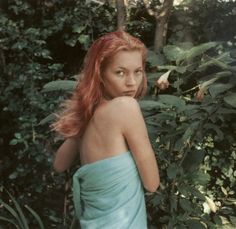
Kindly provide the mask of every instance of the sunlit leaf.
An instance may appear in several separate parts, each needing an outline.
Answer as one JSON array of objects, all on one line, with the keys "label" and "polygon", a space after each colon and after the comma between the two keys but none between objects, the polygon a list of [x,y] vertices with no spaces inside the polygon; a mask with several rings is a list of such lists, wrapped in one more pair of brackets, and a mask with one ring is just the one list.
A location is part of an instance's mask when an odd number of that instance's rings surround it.
[{"label": "sunlit leaf", "polygon": [[217,208],[213,200],[210,198],[206,196],[205,197],[206,201],[211,210],[211,211],[215,213],[217,210]]},{"label": "sunlit leaf", "polygon": [[48,83],[45,85],[44,86],[42,92],[47,92],[63,90],[64,91],[71,91],[75,89],[76,85],[76,81],[68,80],[56,80],[58,81],[53,81]]}]

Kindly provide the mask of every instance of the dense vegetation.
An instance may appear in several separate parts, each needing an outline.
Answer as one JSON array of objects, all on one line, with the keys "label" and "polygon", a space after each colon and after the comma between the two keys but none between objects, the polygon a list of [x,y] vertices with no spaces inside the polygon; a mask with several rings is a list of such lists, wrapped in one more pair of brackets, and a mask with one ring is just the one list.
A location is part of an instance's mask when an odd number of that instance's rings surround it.
[{"label": "dense vegetation", "polygon": [[[156,20],[145,10],[142,0],[127,6],[126,30],[141,39],[149,48],[147,69],[148,81],[148,95],[140,102],[156,154],[161,174],[161,186],[155,194],[146,193],[149,228],[175,228],[179,229],[190,228],[235,228],[236,224],[236,114],[236,34],[235,30],[236,18],[236,1],[186,0],[179,5],[174,5],[169,18],[166,44],[159,52],[154,52],[153,46]],[[0,2],[0,86],[1,90],[0,99],[1,114],[0,146],[1,154],[0,163],[1,183],[0,214],[0,224],[9,228],[16,226],[20,228],[69,228],[73,220],[73,209],[70,186],[74,168],[62,175],[56,174],[52,168],[53,153],[61,142],[49,129],[52,114],[74,85],[75,79],[80,69],[86,51],[93,40],[105,33],[116,29],[116,7],[108,1],[102,4],[97,1],[66,1],[48,0],[32,1],[10,0]],[[150,7],[162,5],[159,1],[152,1]]]}]

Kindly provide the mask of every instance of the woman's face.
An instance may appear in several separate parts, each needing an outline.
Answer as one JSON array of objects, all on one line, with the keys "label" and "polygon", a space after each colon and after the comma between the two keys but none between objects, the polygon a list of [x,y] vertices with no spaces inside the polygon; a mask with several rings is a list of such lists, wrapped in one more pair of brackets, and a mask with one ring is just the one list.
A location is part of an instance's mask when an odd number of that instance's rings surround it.
[{"label": "woman's face", "polygon": [[124,96],[128,96],[135,97],[135,96],[144,76],[144,71],[142,61],[142,57],[141,52],[137,51],[120,51],[115,55],[113,56],[107,65],[103,73],[103,81],[105,89],[105,99],[112,99],[116,97]]}]

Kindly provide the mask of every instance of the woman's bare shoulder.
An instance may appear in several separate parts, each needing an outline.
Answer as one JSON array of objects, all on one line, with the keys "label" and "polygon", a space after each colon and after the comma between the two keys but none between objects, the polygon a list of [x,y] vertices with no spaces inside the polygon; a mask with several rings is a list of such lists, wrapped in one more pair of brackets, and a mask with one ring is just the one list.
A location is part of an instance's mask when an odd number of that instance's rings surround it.
[{"label": "woman's bare shoulder", "polygon": [[98,116],[101,117],[109,119],[118,119],[126,117],[129,115],[130,118],[132,117],[130,115],[135,115],[136,112],[140,113],[140,108],[138,103],[137,100],[131,97],[127,96],[121,96],[123,97],[118,97],[111,100],[104,106],[99,109],[97,113]]}]

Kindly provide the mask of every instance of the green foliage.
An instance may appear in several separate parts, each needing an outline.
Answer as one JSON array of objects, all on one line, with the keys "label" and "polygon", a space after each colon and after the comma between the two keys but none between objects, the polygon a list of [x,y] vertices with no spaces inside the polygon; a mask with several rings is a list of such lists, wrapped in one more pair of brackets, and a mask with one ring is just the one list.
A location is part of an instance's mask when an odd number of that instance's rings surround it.
[{"label": "green foliage", "polygon": [[[52,136],[47,120],[42,121],[47,115],[56,111],[57,106],[64,98],[61,92],[52,91],[52,83],[43,89],[44,85],[51,81],[61,80],[63,88],[68,89],[73,86],[73,82],[65,85],[63,80],[70,80],[74,77],[69,77],[77,74],[81,66],[85,51],[95,38],[108,31],[114,30],[114,9],[108,4],[100,5],[83,1],[30,1],[13,0],[1,2],[0,25],[0,71],[1,75],[0,84],[1,129],[0,134],[0,151],[4,152],[1,156],[0,170],[4,178],[1,182],[8,190],[14,191],[15,197],[20,204],[32,206],[42,216],[45,227],[50,228],[62,223],[67,224],[71,217],[71,210],[63,216],[61,215],[64,198],[64,175],[60,176],[56,175],[51,168],[54,152],[58,143],[54,144],[55,140]],[[58,200],[53,201],[51,196],[57,196]],[[49,94],[44,91],[51,90]],[[49,117],[51,121],[53,116]]]},{"label": "green foliage", "polygon": [[[6,191],[10,198],[11,202],[13,202],[14,208],[12,207],[1,199],[0,198],[0,203],[3,207],[11,216],[0,216],[0,221],[4,221],[12,224],[17,227],[16,228],[24,229],[28,229],[30,228],[30,224],[29,226],[28,221],[25,214],[24,214],[22,209],[21,207],[13,196],[6,190]],[[29,211],[36,221],[40,229],[44,229],[44,226],[42,221],[38,214],[31,208],[29,206],[25,205],[25,208]]]},{"label": "green foliage", "polygon": [[[234,224],[231,218],[235,213],[235,207],[225,200],[230,199],[235,203],[235,188],[236,174],[232,174],[235,167],[235,141],[236,121],[235,98],[236,78],[235,66],[236,60],[231,56],[227,44],[211,42],[191,47],[190,49],[184,48],[185,44],[171,45],[164,47],[162,59],[166,59],[166,65],[157,66],[152,58],[159,58],[153,55],[149,58],[151,69],[155,68],[172,71],[169,79],[171,83],[170,94],[162,94],[159,89],[159,96],[152,95],[141,102],[151,138],[156,150],[161,173],[161,187],[157,194],[149,197],[149,209],[155,213],[149,215],[154,220],[155,215],[159,216],[158,223],[159,227],[166,225],[170,228],[212,228],[223,224],[223,217],[227,219],[227,225]],[[152,80],[158,80],[158,73],[155,79],[153,69],[150,80],[150,85],[154,84]],[[201,91],[205,94],[201,99],[196,97],[196,91]],[[149,91],[156,93],[152,85]]]}]

